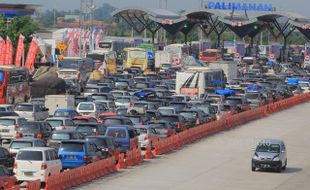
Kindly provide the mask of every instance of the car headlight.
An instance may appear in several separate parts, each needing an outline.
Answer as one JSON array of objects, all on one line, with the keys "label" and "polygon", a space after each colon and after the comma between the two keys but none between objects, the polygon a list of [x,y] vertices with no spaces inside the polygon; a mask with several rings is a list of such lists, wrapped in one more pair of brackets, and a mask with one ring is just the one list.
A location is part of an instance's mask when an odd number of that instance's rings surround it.
[{"label": "car headlight", "polygon": [[280,161],[280,159],[277,155],[277,157],[273,158],[273,161]]},{"label": "car headlight", "polygon": [[254,160],[260,160],[260,157],[255,155],[253,157]]}]

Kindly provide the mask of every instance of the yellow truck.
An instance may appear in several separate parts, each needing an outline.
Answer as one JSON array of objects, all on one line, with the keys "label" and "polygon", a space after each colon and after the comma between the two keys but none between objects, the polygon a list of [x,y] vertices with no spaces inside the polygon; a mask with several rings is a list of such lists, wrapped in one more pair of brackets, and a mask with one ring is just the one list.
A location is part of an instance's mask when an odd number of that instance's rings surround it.
[{"label": "yellow truck", "polygon": [[148,67],[148,54],[147,50],[140,48],[126,48],[124,49],[123,64],[123,69],[135,67],[135,68],[139,68],[143,71],[146,71]]}]

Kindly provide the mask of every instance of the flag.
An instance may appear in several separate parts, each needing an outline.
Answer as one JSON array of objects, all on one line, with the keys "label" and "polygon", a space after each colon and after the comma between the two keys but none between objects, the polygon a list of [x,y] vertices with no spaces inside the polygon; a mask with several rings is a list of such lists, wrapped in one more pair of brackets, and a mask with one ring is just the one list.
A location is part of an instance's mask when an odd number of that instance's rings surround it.
[{"label": "flag", "polygon": [[6,44],[4,39],[1,37],[0,38],[0,65],[4,65],[5,59],[6,50],[5,47],[6,49]]},{"label": "flag", "polygon": [[97,49],[99,48],[99,44],[101,40],[102,36],[104,32],[102,29],[100,29],[96,37],[96,43],[95,41],[96,46],[96,50]]},{"label": "flag", "polygon": [[16,53],[15,58],[15,66],[17,67],[21,67],[21,59],[23,55],[24,51],[24,41],[25,37],[22,35],[20,35],[18,41]]},{"label": "flag", "polygon": [[78,54],[79,38],[80,40],[81,31],[79,30],[77,30],[75,36],[73,43],[73,51],[76,56]]},{"label": "flag", "polygon": [[34,38],[33,38],[30,44],[30,45],[27,55],[25,63],[25,68],[29,70],[29,72],[33,72],[34,70],[34,65],[35,59],[39,49],[39,46],[37,40]]},{"label": "flag", "polygon": [[14,48],[12,43],[9,37],[7,35],[6,41],[5,52],[6,50],[5,57],[5,63],[3,64],[8,65],[13,65],[13,60]]}]

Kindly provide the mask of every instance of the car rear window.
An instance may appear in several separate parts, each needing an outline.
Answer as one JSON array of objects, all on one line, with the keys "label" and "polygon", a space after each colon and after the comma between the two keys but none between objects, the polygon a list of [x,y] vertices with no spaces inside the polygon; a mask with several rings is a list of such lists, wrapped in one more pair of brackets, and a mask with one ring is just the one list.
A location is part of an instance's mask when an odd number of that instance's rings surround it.
[{"label": "car rear window", "polygon": [[108,136],[115,138],[126,138],[126,133],[125,129],[114,129],[110,128],[109,130],[108,128],[107,135]]},{"label": "car rear window", "polygon": [[82,103],[84,104],[80,104],[78,109],[81,110],[94,110],[95,108],[94,104],[90,103]]},{"label": "car rear window", "polygon": [[95,144],[99,147],[107,147],[107,140],[106,139],[98,138],[86,138],[88,139],[95,142]]},{"label": "car rear window", "polygon": [[15,111],[25,111],[32,112],[33,110],[33,105],[18,105],[15,107]]},{"label": "car rear window", "polygon": [[136,128],[137,131],[141,134],[147,134],[147,129],[145,128]]},{"label": "car rear window", "polygon": [[122,123],[123,122],[119,119],[115,119],[107,118],[109,119],[105,119],[103,123],[103,124],[108,126],[109,125],[121,125]]},{"label": "car rear window", "polygon": [[34,151],[24,150],[20,150],[17,154],[17,155],[16,159],[19,160],[34,161],[41,161],[43,160],[43,156],[41,151]]},{"label": "car rear window", "polygon": [[23,148],[32,147],[33,145],[33,143],[28,141],[13,141],[10,146],[10,148],[15,149],[19,149]]},{"label": "car rear window", "polygon": [[197,113],[193,112],[180,112],[179,114],[185,117],[186,118],[196,118],[197,117]]},{"label": "car rear window", "polygon": [[61,120],[47,120],[48,123],[53,127],[59,127],[63,125],[63,121]]},{"label": "car rear window", "polygon": [[99,89],[97,88],[86,88],[84,91],[84,93],[98,93],[99,91]]},{"label": "car rear window", "polygon": [[54,113],[54,117],[68,117],[69,116],[69,112],[65,111],[57,111]]},{"label": "car rear window", "polygon": [[179,121],[178,117],[170,116],[162,116],[161,115],[160,120],[162,120],[170,122],[178,122]]},{"label": "car rear window", "polygon": [[33,132],[39,132],[40,130],[40,124],[32,123],[26,123],[22,125],[21,124],[20,131]]},{"label": "car rear window", "polygon": [[139,124],[141,122],[141,118],[139,117],[128,117],[131,121],[133,124]]},{"label": "car rear window", "polygon": [[115,102],[120,103],[129,103],[130,101],[130,99],[128,98],[119,98],[115,100]]},{"label": "car rear window", "polygon": [[84,143],[74,142],[64,142],[61,144],[60,151],[69,152],[84,152]]},{"label": "car rear window", "polygon": [[66,133],[54,133],[51,138],[53,140],[69,140],[70,138],[70,134]]},{"label": "car rear window", "polygon": [[0,119],[0,125],[9,126],[15,125],[16,124],[15,119]]}]

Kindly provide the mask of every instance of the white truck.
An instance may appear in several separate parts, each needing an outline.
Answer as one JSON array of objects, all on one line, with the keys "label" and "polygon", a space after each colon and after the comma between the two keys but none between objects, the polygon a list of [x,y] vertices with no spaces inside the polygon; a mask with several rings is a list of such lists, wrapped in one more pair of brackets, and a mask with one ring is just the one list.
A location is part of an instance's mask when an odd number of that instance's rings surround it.
[{"label": "white truck", "polygon": [[155,69],[159,71],[160,70],[161,70],[163,65],[166,64],[172,65],[171,64],[171,58],[170,54],[166,51],[156,51],[155,54]]},{"label": "white truck", "polygon": [[184,71],[180,71],[176,73],[176,94],[181,95],[185,95],[189,96],[193,98],[195,97],[199,97],[204,94],[205,94],[206,88],[210,83],[214,84],[217,82],[221,83],[225,83],[225,75],[222,69],[213,69],[206,67],[191,67]]},{"label": "white truck", "polygon": [[237,78],[238,76],[238,71],[237,62],[235,61],[219,61],[215,62],[210,62],[209,64],[209,68],[214,69],[222,69],[226,75],[227,81],[230,81]]},{"label": "white truck", "polygon": [[49,115],[55,114],[53,113],[58,109],[62,108],[67,109],[75,109],[75,96],[73,95],[46,95],[45,98],[45,107],[49,108]]}]

